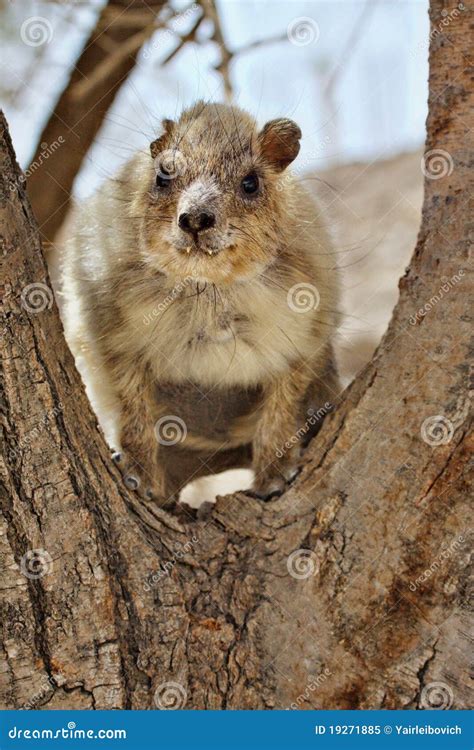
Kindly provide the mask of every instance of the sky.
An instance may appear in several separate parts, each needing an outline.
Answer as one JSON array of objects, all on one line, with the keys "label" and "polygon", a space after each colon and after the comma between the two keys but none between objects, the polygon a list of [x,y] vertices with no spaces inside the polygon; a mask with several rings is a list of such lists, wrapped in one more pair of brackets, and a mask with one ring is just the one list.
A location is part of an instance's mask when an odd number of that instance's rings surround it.
[{"label": "sky", "polygon": [[[370,0],[366,2],[278,0],[219,0],[218,5],[224,38],[229,49],[238,51],[230,68],[235,103],[253,113],[261,124],[279,115],[296,119],[303,132],[302,148],[294,167],[297,172],[316,172],[334,164],[355,161],[369,161],[422,147],[427,109],[427,58],[429,25],[426,0]],[[196,5],[175,0],[176,19],[169,24],[171,32],[158,31],[142,50],[136,69],[121,90],[73,188],[78,199],[87,196],[137,148],[147,148],[163,116],[174,116],[199,98],[222,101],[224,97],[223,81],[214,68],[221,55],[216,44],[208,39],[211,26],[204,24],[200,31],[201,44],[189,44],[164,68],[159,63],[177,44],[177,33],[187,30],[196,17]],[[24,0],[19,4],[3,4],[3,38],[5,53],[1,64],[4,89],[1,94],[20,163],[26,168],[45,122],[102,3]],[[28,39],[28,27],[37,19],[43,20],[44,42]],[[245,46],[263,40],[269,40],[247,50]]]}]

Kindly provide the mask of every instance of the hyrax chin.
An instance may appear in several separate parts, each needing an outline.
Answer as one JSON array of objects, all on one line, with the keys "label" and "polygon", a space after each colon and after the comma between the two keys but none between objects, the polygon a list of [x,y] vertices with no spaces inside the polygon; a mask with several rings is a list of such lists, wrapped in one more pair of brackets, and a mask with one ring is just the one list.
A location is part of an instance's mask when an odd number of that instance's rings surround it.
[{"label": "hyrax chin", "polygon": [[337,395],[339,389],[331,345],[338,322],[338,278],[324,217],[306,191],[286,171],[299,152],[300,128],[289,119],[274,119],[259,130],[253,118],[237,107],[199,102],[176,121],[164,120],[161,134],[151,145],[151,153],[138,153],[78,211],[74,233],[65,252],[63,285],[66,334],[80,365],[85,362],[99,414],[116,415],[117,439],[115,458],[130,488],[165,505],[174,502],[180,489],[193,478],[235,466],[253,466],[255,493],[264,497],[281,490],[295,472],[299,451]]}]

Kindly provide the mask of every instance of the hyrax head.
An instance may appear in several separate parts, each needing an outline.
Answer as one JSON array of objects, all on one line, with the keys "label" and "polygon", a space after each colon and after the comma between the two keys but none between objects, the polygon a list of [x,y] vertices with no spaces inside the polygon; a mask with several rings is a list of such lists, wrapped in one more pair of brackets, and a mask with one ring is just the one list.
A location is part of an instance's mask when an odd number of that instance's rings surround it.
[{"label": "hyrax head", "polygon": [[145,197],[145,210],[142,214],[142,246],[149,262],[156,268],[177,278],[190,276],[217,283],[227,283],[256,276],[272,263],[284,239],[289,196],[281,188],[281,174],[299,153],[301,132],[295,123],[287,119],[271,120],[259,131],[253,118],[238,108],[220,104],[199,102],[184,112],[178,121],[163,120],[163,134],[151,144],[151,167]]}]

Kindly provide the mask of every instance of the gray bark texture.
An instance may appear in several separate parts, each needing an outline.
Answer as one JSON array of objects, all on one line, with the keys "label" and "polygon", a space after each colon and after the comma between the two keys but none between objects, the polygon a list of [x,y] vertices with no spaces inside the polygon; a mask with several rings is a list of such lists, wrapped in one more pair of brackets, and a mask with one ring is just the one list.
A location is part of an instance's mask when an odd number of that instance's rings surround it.
[{"label": "gray bark texture", "polygon": [[469,675],[469,489],[470,323],[467,312],[472,283],[468,253],[472,239],[473,154],[468,145],[474,117],[473,69],[469,59],[474,12],[466,7],[444,27],[443,0],[431,1],[431,27],[443,31],[431,35],[429,112],[424,168],[426,176],[422,224],[411,264],[400,284],[400,298],[389,327],[372,361],[352,384],[306,452],[301,473],[282,496],[265,504],[243,493],[222,497],[205,517],[175,516],[138,501],[124,488],[98,427],[66,344],[41,249],[37,225],[24,191],[4,118],[0,126],[3,315],[2,319],[0,505],[0,705],[5,708],[86,709],[135,708],[237,709],[310,708],[328,709],[466,707],[471,704]]}]

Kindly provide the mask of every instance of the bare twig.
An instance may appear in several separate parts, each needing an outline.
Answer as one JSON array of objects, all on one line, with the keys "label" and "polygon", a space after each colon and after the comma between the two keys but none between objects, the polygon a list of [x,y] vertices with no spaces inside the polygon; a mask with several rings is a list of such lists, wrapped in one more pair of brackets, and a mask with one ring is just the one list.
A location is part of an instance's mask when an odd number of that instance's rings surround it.
[{"label": "bare twig", "polygon": [[200,16],[195,22],[189,31],[183,36],[181,36],[179,43],[176,48],[169,53],[162,61],[161,64],[165,65],[171,61],[187,43],[194,42],[196,41],[196,34],[205,16]]},{"label": "bare twig", "polygon": [[266,46],[270,44],[285,42],[288,42],[288,37],[286,33],[283,33],[267,38],[261,38],[253,41],[243,46],[232,51],[231,54],[232,57],[246,53],[262,46]]},{"label": "bare twig", "polygon": [[214,28],[212,39],[218,44],[221,52],[221,61],[216,67],[222,76],[224,85],[225,96],[228,101],[232,99],[232,86],[229,71],[229,66],[233,56],[232,52],[228,48],[225,41],[219,16],[215,2],[215,0],[201,0],[201,5],[207,18],[212,20]]},{"label": "bare twig", "polygon": [[257,39],[239,48],[232,50],[228,48],[224,37],[217,7],[214,0],[200,0],[206,17],[212,21],[214,26],[214,31],[211,39],[217,43],[221,52],[221,59],[215,68],[223,77],[225,95],[227,100],[232,99],[232,85],[230,75],[230,64],[236,56],[243,54],[265,45],[288,41],[287,33],[282,33],[272,37]]}]

